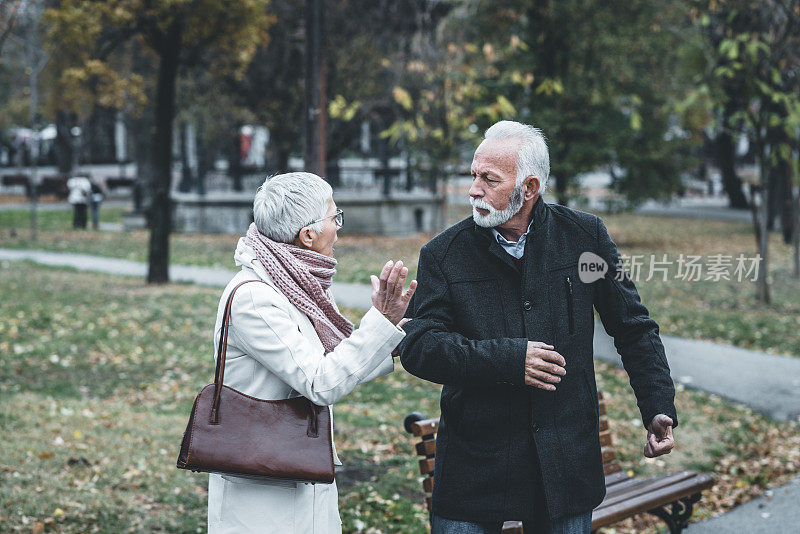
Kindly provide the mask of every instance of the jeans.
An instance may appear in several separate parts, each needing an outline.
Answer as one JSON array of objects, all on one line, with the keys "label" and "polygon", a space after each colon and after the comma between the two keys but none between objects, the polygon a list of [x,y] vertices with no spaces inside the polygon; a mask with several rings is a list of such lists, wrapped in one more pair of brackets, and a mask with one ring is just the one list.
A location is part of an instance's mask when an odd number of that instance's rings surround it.
[{"label": "jeans", "polygon": [[86,229],[87,225],[87,204],[73,204],[73,229]]},{"label": "jeans", "polygon": [[91,201],[89,206],[90,210],[90,215],[93,229],[97,230],[99,227],[99,212],[100,202],[95,201]]},{"label": "jeans", "polygon": [[[590,534],[591,521],[592,511],[554,520],[523,522],[523,530],[525,534]],[[431,534],[500,534],[502,530],[502,522],[475,523],[448,519],[434,514],[431,518]]]}]

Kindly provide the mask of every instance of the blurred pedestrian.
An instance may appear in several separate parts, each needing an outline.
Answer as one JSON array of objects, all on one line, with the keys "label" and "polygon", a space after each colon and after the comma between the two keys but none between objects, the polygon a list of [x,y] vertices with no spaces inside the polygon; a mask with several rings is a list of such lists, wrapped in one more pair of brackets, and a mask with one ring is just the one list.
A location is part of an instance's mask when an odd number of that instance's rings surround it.
[{"label": "blurred pedestrian", "polygon": [[96,180],[91,180],[90,183],[91,187],[90,202],[90,214],[92,223],[92,227],[95,231],[99,229],[99,211],[100,205],[103,200],[105,195],[104,189]]},{"label": "blurred pedestrian", "polygon": [[87,210],[92,194],[92,185],[88,177],[84,176],[76,176],[71,178],[67,182],[67,187],[69,191],[68,201],[73,207],[73,229],[86,229],[87,225]]}]

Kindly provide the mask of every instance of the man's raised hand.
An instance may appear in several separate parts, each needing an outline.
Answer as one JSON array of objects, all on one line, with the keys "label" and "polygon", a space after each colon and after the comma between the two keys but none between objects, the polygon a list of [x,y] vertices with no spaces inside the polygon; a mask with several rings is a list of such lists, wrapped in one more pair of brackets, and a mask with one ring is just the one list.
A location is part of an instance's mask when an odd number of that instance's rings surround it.
[{"label": "man's raised hand", "polygon": [[561,377],[565,375],[566,371],[564,367],[566,362],[562,355],[555,351],[553,346],[537,341],[528,341],[525,365],[525,384],[539,388],[548,391],[555,391],[556,387],[555,385],[561,381]]}]

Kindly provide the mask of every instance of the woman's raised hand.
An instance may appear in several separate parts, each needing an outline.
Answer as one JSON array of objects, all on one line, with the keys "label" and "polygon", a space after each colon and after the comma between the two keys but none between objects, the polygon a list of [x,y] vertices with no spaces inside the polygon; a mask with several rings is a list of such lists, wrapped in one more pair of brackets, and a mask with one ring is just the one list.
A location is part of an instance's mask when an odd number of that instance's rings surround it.
[{"label": "woman's raised hand", "polygon": [[372,305],[377,309],[395,325],[399,324],[403,318],[417,285],[416,279],[411,281],[408,288],[403,290],[408,273],[408,268],[404,266],[402,260],[395,263],[390,260],[384,266],[379,277],[371,274],[372,290]]}]

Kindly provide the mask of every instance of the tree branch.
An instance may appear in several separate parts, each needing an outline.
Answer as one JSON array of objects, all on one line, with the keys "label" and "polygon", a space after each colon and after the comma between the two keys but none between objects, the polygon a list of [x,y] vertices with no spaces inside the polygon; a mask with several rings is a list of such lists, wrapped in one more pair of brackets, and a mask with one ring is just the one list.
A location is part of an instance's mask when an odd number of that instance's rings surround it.
[{"label": "tree branch", "polygon": [[8,22],[5,28],[4,27],[1,34],[0,32],[0,53],[2,50],[3,46],[5,42],[8,38],[15,27],[17,19],[19,18],[19,12],[17,8],[17,4],[12,4],[10,14],[8,18]]},{"label": "tree branch", "polygon": [[133,37],[140,31],[136,24],[131,26],[108,29],[104,29],[99,38],[95,46],[95,50],[93,56],[103,61],[107,60],[108,56],[119,46]]}]

